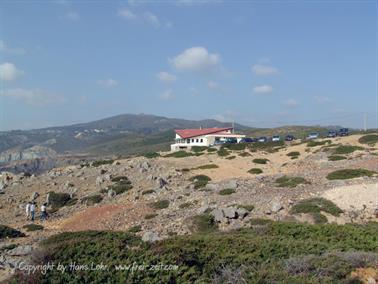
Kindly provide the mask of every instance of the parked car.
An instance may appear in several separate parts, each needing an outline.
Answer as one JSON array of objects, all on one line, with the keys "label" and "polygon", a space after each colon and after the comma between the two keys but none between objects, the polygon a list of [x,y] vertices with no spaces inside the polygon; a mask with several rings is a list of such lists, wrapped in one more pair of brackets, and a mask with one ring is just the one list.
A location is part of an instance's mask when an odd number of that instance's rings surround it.
[{"label": "parked car", "polygon": [[348,136],[349,134],[349,132],[348,128],[342,128],[340,129],[338,134],[340,135],[338,136]]},{"label": "parked car", "polygon": [[313,132],[309,134],[306,139],[311,140],[311,139],[315,139],[319,138],[319,133],[315,132]]},{"label": "parked car", "polygon": [[267,137],[259,137],[258,140],[258,142],[264,143],[268,141]]},{"label": "parked car", "polygon": [[225,141],[215,140],[213,145],[220,145],[225,144]]},{"label": "parked car", "polygon": [[232,144],[234,144],[238,143],[236,138],[226,138],[225,143]]},{"label": "parked car", "polygon": [[254,139],[253,138],[245,137],[247,138],[242,138],[240,141],[240,143],[250,143],[254,142]]},{"label": "parked car", "polygon": [[336,137],[337,136],[337,132],[336,131],[332,131],[332,130],[328,132],[327,137],[332,138]]},{"label": "parked car", "polygon": [[279,142],[281,139],[279,135],[276,135],[272,136],[272,140],[271,138],[272,142]]},{"label": "parked car", "polygon": [[291,141],[295,140],[295,137],[292,135],[286,135],[285,140],[286,141]]}]

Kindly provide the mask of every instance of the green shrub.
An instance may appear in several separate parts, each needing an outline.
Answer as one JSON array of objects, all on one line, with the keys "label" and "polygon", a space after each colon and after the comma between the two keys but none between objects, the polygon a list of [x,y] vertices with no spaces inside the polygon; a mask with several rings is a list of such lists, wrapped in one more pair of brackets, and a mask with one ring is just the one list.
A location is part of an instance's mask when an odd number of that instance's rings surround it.
[{"label": "green shrub", "polygon": [[265,143],[249,143],[248,146],[252,152],[263,151],[265,151],[271,153],[277,152],[280,149],[284,147],[285,147],[285,142],[281,140],[282,141],[275,142],[269,141]]},{"label": "green shrub", "polygon": [[127,176],[115,176],[117,177],[112,177],[111,180],[113,182],[120,182],[124,184],[131,184],[131,182],[128,178]]},{"label": "green shrub", "polygon": [[300,201],[291,208],[290,212],[291,214],[306,213],[316,213],[325,212],[335,216],[339,216],[343,211],[336,205],[331,201],[326,199],[317,197],[318,198],[313,198],[307,199]]},{"label": "green shrub", "polygon": [[103,200],[103,196],[101,195],[90,195],[92,196],[87,196],[83,198],[82,199],[82,203],[84,203],[89,206],[91,206],[95,204],[99,203]]},{"label": "green shrub", "polygon": [[230,153],[226,148],[222,148],[218,150],[217,153],[220,157],[228,156]]},{"label": "green shrub", "polygon": [[319,141],[312,140],[308,142],[307,143],[307,147],[312,147],[321,146],[327,144],[331,144],[332,142],[331,140],[327,140]]},{"label": "green shrub", "polygon": [[142,191],[142,195],[145,195],[155,193],[155,190],[151,190],[153,189],[149,190]]},{"label": "green shrub", "polygon": [[109,189],[112,189],[116,194],[117,195],[124,193],[128,191],[133,188],[133,186],[127,182],[127,183],[120,182],[110,186]]},{"label": "green shrub", "polygon": [[207,152],[215,152],[218,150],[215,148],[211,148],[211,147],[207,149]]},{"label": "green shrub", "polygon": [[202,233],[208,233],[213,232],[217,230],[217,225],[215,221],[213,216],[207,213],[202,214],[198,215],[192,217],[192,228],[191,228],[193,232]]},{"label": "green shrub", "polygon": [[226,157],[226,159],[231,160],[236,158],[236,156],[228,156],[230,157]]},{"label": "green shrub", "polygon": [[3,252],[14,249],[15,248],[19,245],[15,244],[9,244],[11,245],[1,246],[0,248],[0,252]]},{"label": "green shrub", "polygon": [[340,154],[347,154],[352,153],[357,150],[362,150],[365,148],[357,146],[343,145],[341,145],[339,146],[333,150],[333,153],[337,155]]},{"label": "green shrub", "polygon": [[192,169],[194,170],[203,169],[201,170],[208,169],[212,169],[219,168],[219,166],[214,164],[209,164],[205,165],[194,168]]},{"label": "green shrub", "polygon": [[103,165],[111,164],[115,161],[113,160],[98,160],[93,162],[92,161],[92,166],[95,167],[97,167]]},{"label": "green shrub", "polygon": [[225,144],[221,146],[224,147],[230,150],[241,151],[241,150],[245,150],[246,146],[246,144],[239,143],[235,144]]},{"label": "green shrub", "polygon": [[135,225],[137,226],[130,227],[128,230],[129,233],[137,233],[141,231],[142,229],[140,225]]},{"label": "green shrub", "polygon": [[359,138],[359,143],[364,144],[374,144],[378,142],[378,134],[367,134],[369,135],[365,135]]},{"label": "green shrub", "polygon": [[328,160],[331,161],[337,161],[347,159],[347,157],[339,155],[332,155],[328,157]]},{"label": "green shrub", "polygon": [[310,183],[307,181],[302,177],[296,177],[282,176],[284,177],[277,178],[275,182],[276,183],[278,187],[295,187],[300,184],[306,184]]},{"label": "green shrub", "polygon": [[66,205],[70,200],[71,199],[69,194],[68,193],[64,193],[48,192],[49,196],[48,201],[49,199],[49,205],[51,205],[51,207],[59,209],[60,208]]},{"label": "green shrub", "polygon": [[173,152],[164,156],[165,157],[183,158],[186,157],[193,156],[193,154],[189,152],[185,151],[175,151],[177,152]]},{"label": "green shrub", "polygon": [[312,217],[315,224],[324,224],[328,222],[328,221],[327,217],[322,214],[318,212],[312,212],[314,213],[310,213],[310,214]]},{"label": "green shrub", "polygon": [[0,225],[0,241],[1,239],[10,238],[14,238],[26,236],[23,233],[17,230],[12,228],[5,225]]},{"label": "green shrub", "polygon": [[157,210],[162,209],[168,208],[169,206],[169,202],[170,204],[169,200],[160,200],[156,202],[150,204],[151,207]]},{"label": "green shrub", "polygon": [[227,189],[223,189],[218,192],[219,195],[230,195],[236,192],[235,189],[229,188],[225,188]]},{"label": "green shrub", "polygon": [[242,208],[247,210],[247,211],[251,212],[255,207],[254,205],[237,205],[238,208]]},{"label": "green shrub", "polygon": [[293,152],[289,152],[287,155],[287,156],[292,157],[298,157],[300,154],[300,152],[296,151],[291,151]]},{"label": "green shrub", "polygon": [[191,152],[192,151],[196,153],[205,151],[208,147],[206,146],[192,146],[191,148]]},{"label": "green shrub", "polygon": [[252,160],[254,161],[253,162],[257,164],[267,164],[268,161],[269,163],[269,159],[263,158],[256,158]]},{"label": "green shrub", "polygon": [[253,168],[249,170],[248,173],[255,174],[259,174],[263,173],[263,170],[259,168]]},{"label": "green shrub", "polygon": [[35,224],[27,224],[23,226],[24,230],[25,228],[27,232],[28,230],[28,232],[31,231],[43,230],[45,228],[41,225]]},{"label": "green shrub", "polygon": [[205,175],[197,175],[192,177],[189,180],[194,182],[194,188],[196,189],[201,188],[206,186],[209,180],[210,182],[211,178]]},{"label": "green shrub", "polygon": [[144,219],[149,220],[154,218],[159,215],[157,214],[149,214],[145,215]]},{"label": "green shrub", "polygon": [[184,209],[189,208],[193,206],[193,203],[191,202],[186,202],[179,205],[180,210],[181,209]]},{"label": "green shrub", "polygon": [[72,198],[64,205],[67,206],[72,206],[76,204],[78,200],[77,198]]},{"label": "green shrub", "polygon": [[251,156],[251,154],[247,152],[243,152],[238,154],[240,155],[238,156],[245,157]]},{"label": "green shrub", "polygon": [[250,220],[250,224],[253,226],[258,225],[267,225],[272,223],[273,221],[269,219],[258,218],[254,218]]},{"label": "green shrub", "polygon": [[146,152],[143,156],[149,159],[160,157],[160,154],[156,152],[148,152],[147,154]]},{"label": "green shrub", "polygon": [[332,172],[327,175],[327,179],[331,180],[342,179],[351,179],[366,176],[370,177],[374,175],[375,173],[376,172],[364,169],[342,169],[344,170],[339,170]]}]

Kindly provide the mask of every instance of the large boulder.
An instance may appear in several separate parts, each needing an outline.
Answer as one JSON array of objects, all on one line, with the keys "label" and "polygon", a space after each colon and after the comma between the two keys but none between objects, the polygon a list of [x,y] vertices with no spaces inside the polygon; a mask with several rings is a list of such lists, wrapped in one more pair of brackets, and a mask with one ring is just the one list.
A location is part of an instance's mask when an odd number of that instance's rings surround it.
[{"label": "large boulder", "polygon": [[270,210],[272,213],[276,213],[283,209],[283,207],[281,203],[279,201],[275,200],[276,201],[272,201]]},{"label": "large boulder", "polygon": [[219,185],[217,184],[212,183],[208,183],[205,187],[206,190],[213,191],[217,191],[219,189]]},{"label": "large boulder", "polygon": [[228,207],[223,209],[224,216],[229,219],[236,219],[238,216],[236,208],[232,207]]},{"label": "large boulder", "polygon": [[244,219],[248,214],[249,213],[248,210],[247,210],[243,208],[238,208],[237,207],[236,212],[238,216],[238,219]]},{"label": "large boulder", "polygon": [[223,189],[236,189],[238,186],[238,184],[236,180],[229,180],[228,182],[223,185]]},{"label": "large boulder", "polygon": [[222,222],[224,218],[224,214],[222,209],[216,208],[214,209],[210,212],[210,216],[211,214],[214,218],[214,221],[218,222]]},{"label": "large boulder", "polygon": [[148,231],[144,233],[142,237],[142,241],[147,242],[154,242],[162,239],[155,233],[150,231]]}]

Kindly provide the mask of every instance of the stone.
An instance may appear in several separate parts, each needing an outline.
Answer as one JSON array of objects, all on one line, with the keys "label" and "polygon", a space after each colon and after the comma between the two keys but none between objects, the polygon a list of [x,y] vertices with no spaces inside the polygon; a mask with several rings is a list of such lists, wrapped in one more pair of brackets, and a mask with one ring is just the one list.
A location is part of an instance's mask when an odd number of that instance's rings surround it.
[{"label": "stone", "polygon": [[223,209],[224,216],[229,219],[236,219],[238,217],[236,209],[233,207],[228,207]]},{"label": "stone", "polygon": [[206,190],[217,191],[219,189],[219,185],[212,183],[208,183],[205,187]]},{"label": "stone", "polygon": [[99,176],[97,177],[95,182],[96,186],[102,186],[100,185],[104,182],[104,178],[101,176]]},{"label": "stone", "polygon": [[239,186],[238,185],[236,180],[231,180],[229,181],[223,185],[223,189],[235,189]]},{"label": "stone", "polygon": [[114,190],[110,189],[109,189],[107,193],[107,195],[109,198],[113,198],[116,194],[116,192]]},{"label": "stone", "polygon": [[224,218],[224,214],[222,210],[218,208],[213,209],[210,213],[210,215],[212,215],[214,217],[214,221],[218,222],[222,222]]},{"label": "stone", "polygon": [[64,190],[68,190],[70,188],[74,186],[71,182],[67,181],[66,183],[65,181],[64,187],[63,185]]},{"label": "stone", "polygon": [[238,216],[238,218],[243,219],[247,216],[249,212],[247,212],[249,211],[243,208],[238,208],[237,207],[236,212]]},{"label": "stone", "polygon": [[162,239],[155,233],[150,231],[148,231],[144,233],[142,237],[142,241],[147,242],[154,242]]},{"label": "stone", "polygon": [[7,185],[4,181],[0,180],[0,191],[4,190],[7,186]]},{"label": "stone", "polygon": [[111,181],[112,177],[112,175],[110,174],[106,174],[108,175],[104,175],[104,180],[107,181]]},{"label": "stone", "polygon": [[35,201],[35,199],[36,199],[41,195],[37,192],[34,192],[31,194],[30,201]]},{"label": "stone", "polygon": [[32,251],[33,250],[31,245],[25,245],[21,246],[18,246],[15,248],[8,251],[7,250],[7,255],[14,256],[22,256],[29,255]]},{"label": "stone", "polygon": [[205,206],[201,206],[201,207],[197,209],[197,213],[200,214],[202,214],[206,212],[209,208],[209,206],[207,205],[203,205]]},{"label": "stone", "polygon": [[271,205],[270,211],[273,213],[276,213],[283,209],[283,208],[282,204],[278,201],[273,201]]},{"label": "stone", "polygon": [[146,161],[140,164],[140,168],[141,168],[147,171],[150,167],[150,164]]}]

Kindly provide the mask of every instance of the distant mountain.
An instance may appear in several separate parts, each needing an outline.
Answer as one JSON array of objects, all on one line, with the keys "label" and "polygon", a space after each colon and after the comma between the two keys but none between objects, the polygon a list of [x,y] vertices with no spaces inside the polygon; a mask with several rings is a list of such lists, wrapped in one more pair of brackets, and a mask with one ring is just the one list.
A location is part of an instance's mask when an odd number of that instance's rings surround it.
[{"label": "distant mountain", "polygon": [[[124,114],[87,123],[76,124],[67,126],[28,130],[19,130],[0,132],[0,163],[5,163],[14,160],[22,160],[22,157],[29,157],[33,156],[35,158],[44,157],[43,153],[47,153],[51,157],[50,149],[58,154],[87,153],[96,155],[117,154],[131,154],[145,151],[150,149],[155,150],[164,149],[174,138],[174,129],[208,127],[227,127],[232,125],[229,123],[224,123],[210,119],[197,121],[142,114],[137,115],[131,114]],[[240,130],[251,129],[243,125],[235,124],[235,129]],[[35,151],[31,151],[36,146],[43,147],[44,151]]]}]

